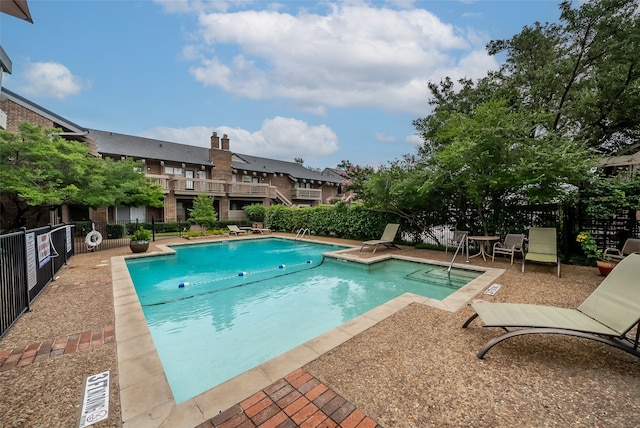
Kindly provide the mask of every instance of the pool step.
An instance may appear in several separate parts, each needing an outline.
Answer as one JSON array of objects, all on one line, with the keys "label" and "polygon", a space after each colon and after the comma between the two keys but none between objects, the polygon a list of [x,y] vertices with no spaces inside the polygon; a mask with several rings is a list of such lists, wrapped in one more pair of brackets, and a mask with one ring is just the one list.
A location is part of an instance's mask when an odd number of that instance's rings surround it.
[{"label": "pool step", "polygon": [[448,273],[446,268],[435,267],[437,268],[420,269],[403,276],[407,279],[432,285],[459,288],[465,285],[479,275],[474,272],[458,271],[452,271],[450,275]]}]

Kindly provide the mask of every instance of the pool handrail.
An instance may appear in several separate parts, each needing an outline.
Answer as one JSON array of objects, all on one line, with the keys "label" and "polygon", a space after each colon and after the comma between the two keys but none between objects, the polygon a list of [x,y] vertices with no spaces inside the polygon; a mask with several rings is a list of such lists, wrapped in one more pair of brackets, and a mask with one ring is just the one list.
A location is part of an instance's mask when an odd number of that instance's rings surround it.
[{"label": "pool handrail", "polygon": [[468,259],[468,235],[467,237],[466,233],[460,241],[458,245],[451,261],[448,267],[448,273],[449,279],[450,281],[450,276],[452,267],[454,263],[456,257],[462,246],[466,243],[467,243],[467,261]]},{"label": "pool handrail", "polygon": [[305,233],[309,235],[310,238],[310,229],[308,228],[300,228],[297,232],[295,239],[298,240],[298,239],[302,240],[305,234]]}]

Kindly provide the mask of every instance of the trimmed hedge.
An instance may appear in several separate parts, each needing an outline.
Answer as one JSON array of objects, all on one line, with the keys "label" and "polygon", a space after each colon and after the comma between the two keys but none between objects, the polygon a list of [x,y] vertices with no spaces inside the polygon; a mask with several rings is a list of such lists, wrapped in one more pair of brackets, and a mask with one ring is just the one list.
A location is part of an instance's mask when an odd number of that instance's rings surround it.
[{"label": "trimmed hedge", "polygon": [[306,208],[287,207],[280,205],[266,207],[266,222],[272,230],[296,233],[300,229],[309,229],[314,235],[325,236],[334,236],[346,239],[362,240],[379,239],[387,223],[400,223],[400,219],[388,213],[369,210],[358,204],[348,206],[338,204],[329,206],[325,205],[316,207]]}]

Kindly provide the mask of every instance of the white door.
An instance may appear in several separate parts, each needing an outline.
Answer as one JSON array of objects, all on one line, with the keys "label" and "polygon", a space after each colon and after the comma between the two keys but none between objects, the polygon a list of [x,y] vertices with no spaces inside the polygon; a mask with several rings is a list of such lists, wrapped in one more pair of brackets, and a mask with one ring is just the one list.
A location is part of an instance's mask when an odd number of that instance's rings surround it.
[{"label": "white door", "polygon": [[193,182],[194,175],[194,171],[192,170],[185,170],[185,178],[187,178],[186,182],[185,183],[185,189],[188,190],[194,190],[194,180]]},{"label": "white door", "polygon": [[145,216],[146,212],[146,208],[143,206],[141,207],[130,207],[130,219],[128,220],[134,221],[138,220],[143,222],[146,220]]}]

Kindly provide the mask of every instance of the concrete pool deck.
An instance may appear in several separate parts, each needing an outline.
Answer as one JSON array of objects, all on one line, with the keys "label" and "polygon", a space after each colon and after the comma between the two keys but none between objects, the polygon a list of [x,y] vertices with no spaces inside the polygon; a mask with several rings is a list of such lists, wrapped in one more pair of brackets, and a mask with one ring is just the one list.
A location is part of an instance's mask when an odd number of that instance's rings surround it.
[{"label": "concrete pool deck", "polygon": [[[286,374],[287,378],[303,372],[347,403],[363,427],[374,422],[383,427],[508,426],[569,426],[640,427],[640,359],[613,348],[588,340],[552,335],[513,339],[493,349],[483,361],[474,356],[481,346],[500,332],[496,329],[484,329],[478,321],[465,330],[460,327],[473,311],[464,304],[454,312],[412,302],[315,359]],[[113,258],[131,254],[127,247],[74,256],[32,304],[32,311],[24,314],[0,340],[0,425],[11,427],[77,426],[85,377],[109,370],[111,374],[110,411],[108,419],[93,425],[100,428],[136,425],[124,422],[120,390],[128,388],[155,370],[152,359],[142,373],[132,373],[118,363],[119,348],[127,349],[127,331],[112,331],[116,322],[112,276]],[[526,272],[521,274],[519,262],[511,266],[506,258],[493,262],[474,257],[468,265],[460,255],[457,260],[466,266],[496,267],[505,271],[495,282],[503,285],[495,295],[479,294],[483,300],[541,304],[576,308],[601,281],[596,268],[562,265],[562,278],[556,278],[554,267],[527,264]],[[212,418],[193,426],[190,419],[175,420],[179,427],[235,426],[230,423],[251,415],[275,393],[272,389],[289,381],[281,378],[264,389],[246,390],[247,400],[236,402]],[[374,256],[393,254],[448,263],[452,253],[404,248],[379,250]],[[139,396],[138,408],[126,410],[127,414],[140,417],[146,399]],[[172,237],[152,243],[152,252],[160,245],[186,242]],[[374,255],[355,250],[352,256],[368,260]],[[119,295],[118,311],[125,309],[127,296]],[[360,247],[360,242],[337,241]],[[325,418],[325,426],[332,426],[330,418]],[[289,421],[287,426],[306,425]],[[141,340],[141,350],[148,346]],[[135,353],[133,341],[129,349]]]},{"label": "concrete pool deck", "polygon": [[[456,263],[456,267],[481,270],[483,274],[442,301],[407,293],[300,345],[295,348],[195,397],[178,404],[174,400],[126,265],[126,259],[136,256],[112,257],[112,275],[119,372],[121,377],[120,394],[123,424],[138,427],[167,426],[195,426],[213,418],[221,412],[244,400],[256,391],[262,390],[386,318],[413,303],[427,305],[443,310],[454,312],[487,287],[505,271],[494,268],[479,268]],[[354,253],[355,247],[333,252],[332,257],[358,262],[371,263],[392,258],[423,262],[423,259],[382,252],[363,260],[360,252]],[[153,254],[144,254],[136,257],[151,257],[175,253],[172,249],[164,245],[157,245]]]}]

